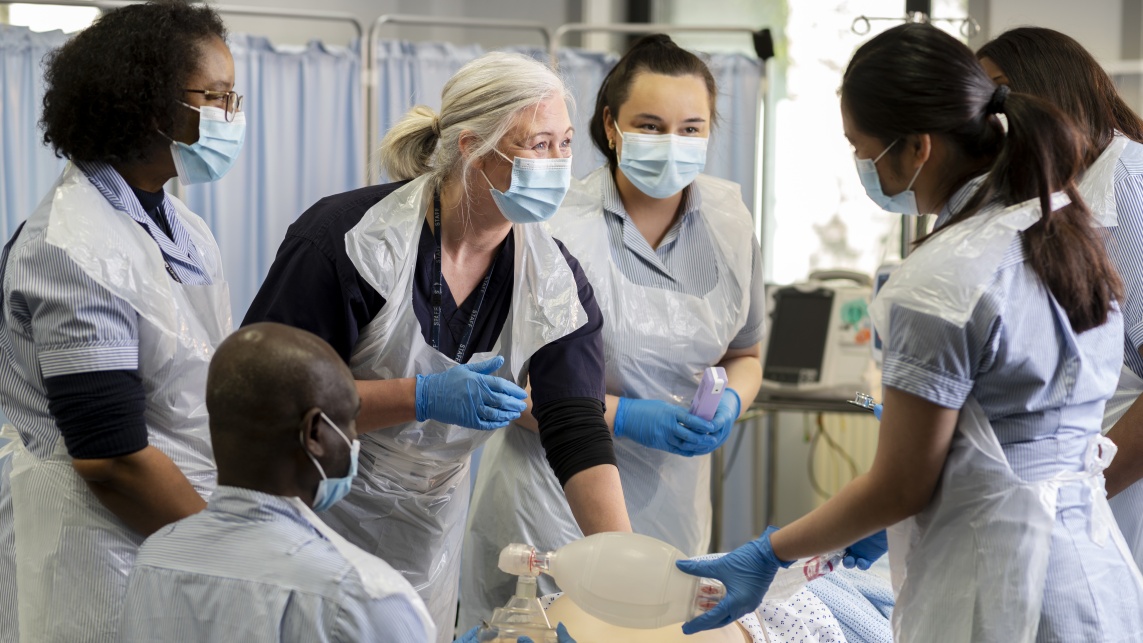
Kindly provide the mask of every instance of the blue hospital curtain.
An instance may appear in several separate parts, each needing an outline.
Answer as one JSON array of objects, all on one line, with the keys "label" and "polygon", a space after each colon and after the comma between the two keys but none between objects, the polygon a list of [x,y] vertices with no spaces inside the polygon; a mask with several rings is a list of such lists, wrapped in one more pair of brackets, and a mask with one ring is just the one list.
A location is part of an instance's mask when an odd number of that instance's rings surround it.
[{"label": "blue hospital curtain", "polygon": [[714,76],[719,91],[718,106],[719,121],[714,128],[709,144],[705,173],[736,182],[741,186],[744,203],[754,212],[755,162],[755,145],[760,145],[759,108],[759,92],[763,84],[764,63],[756,57],[736,53],[703,55]]},{"label": "blue hospital curtain", "polygon": [[[756,58],[738,54],[700,54],[710,67],[719,91],[718,104],[719,121],[713,129],[704,173],[733,181],[741,185],[746,206],[753,210],[755,159],[755,143],[758,139],[759,89],[762,84],[762,62]],[[573,173],[580,179],[605,162],[605,158],[591,143],[589,128],[599,88],[605,76],[619,59],[615,54],[567,48],[560,50],[560,72],[575,100],[573,122],[577,132],[573,144]]]},{"label": "blue hospital curtain", "polygon": [[356,51],[313,43],[305,47],[277,47],[262,37],[232,34],[229,45],[235,60],[236,91],[245,95],[243,107],[247,122],[246,140],[239,161],[220,182],[187,187],[188,206],[207,220],[218,240],[231,293],[235,324],[239,324],[264,278],[289,225],[310,206],[323,197],[364,186],[364,131],[360,59]]},{"label": "blue hospital curtain", "polygon": [[20,223],[29,216],[54,183],[66,163],[42,143],[42,133],[38,126],[44,90],[42,61],[48,53],[66,42],[68,36],[58,31],[37,34],[25,28],[0,25],[0,171],[0,236],[6,243]]},{"label": "blue hospital curtain", "polygon": [[[370,141],[370,154],[374,153],[387,130],[415,105],[425,105],[439,112],[441,105],[441,93],[445,84],[463,65],[484,53],[483,49],[477,45],[458,46],[447,43],[382,40],[377,42],[375,79],[380,89],[376,106],[378,122],[378,140]],[[382,183],[388,180],[382,176]]]}]

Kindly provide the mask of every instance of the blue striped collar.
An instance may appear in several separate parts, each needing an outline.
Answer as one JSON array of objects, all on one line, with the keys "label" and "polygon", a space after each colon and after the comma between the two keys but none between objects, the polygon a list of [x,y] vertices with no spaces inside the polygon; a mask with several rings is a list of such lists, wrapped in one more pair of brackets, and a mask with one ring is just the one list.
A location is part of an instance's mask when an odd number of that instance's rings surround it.
[{"label": "blue striped collar", "polygon": [[972,178],[954,192],[942,209],[934,225],[934,230],[939,228],[943,225],[953,216],[961,211],[976,192],[987,176],[987,172]]},{"label": "blue striped collar", "polygon": [[219,485],[208,502],[208,511],[230,514],[251,521],[273,522],[285,519],[300,524],[317,533],[317,531],[302,514],[285,497],[244,488],[224,485]]},{"label": "blue striped collar", "polygon": [[601,182],[602,204],[604,211],[617,220],[622,230],[623,244],[632,252],[661,272],[664,276],[671,277],[670,272],[664,264],[660,253],[665,253],[677,239],[684,223],[688,219],[701,208],[701,192],[692,184],[683,189],[682,212],[671,225],[657,249],[652,249],[642,234],[634,224],[624,206],[612,173],[608,172]]},{"label": "blue striped collar", "polygon": [[115,209],[121,211],[140,224],[157,243],[167,264],[168,272],[180,283],[195,285],[211,284],[211,279],[203,267],[196,248],[168,196],[164,195],[163,212],[171,232],[170,238],[144,210],[128,184],[116,170],[106,163],[75,162],[76,166],[83,172],[91,183],[108,201]]}]

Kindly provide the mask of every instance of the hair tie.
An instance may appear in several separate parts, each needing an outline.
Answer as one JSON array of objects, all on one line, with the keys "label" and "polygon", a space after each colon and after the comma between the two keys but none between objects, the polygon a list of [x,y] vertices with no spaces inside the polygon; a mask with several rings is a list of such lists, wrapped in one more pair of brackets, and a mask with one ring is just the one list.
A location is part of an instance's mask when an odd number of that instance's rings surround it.
[{"label": "hair tie", "polygon": [[432,119],[430,127],[432,131],[437,138],[441,138],[441,134],[440,117],[435,114]]},{"label": "hair tie", "polygon": [[1010,92],[1010,88],[1006,85],[998,85],[994,91],[986,107],[986,114],[996,114],[1003,113],[1006,100]]}]

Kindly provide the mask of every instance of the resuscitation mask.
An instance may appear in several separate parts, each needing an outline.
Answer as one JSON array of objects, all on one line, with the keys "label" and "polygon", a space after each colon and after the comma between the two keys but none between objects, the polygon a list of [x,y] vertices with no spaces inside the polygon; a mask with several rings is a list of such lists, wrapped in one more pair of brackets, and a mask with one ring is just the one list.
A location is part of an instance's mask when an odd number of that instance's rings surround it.
[{"label": "resuscitation mask", "polygon": [[322,411],[319,416],[350,446],[350,463],[349,470],[346,476],[338,478],[328,478],[317,460],[304,446],[304,435],[300,435],[304,451],[314,464],[322,477],[314,497],[313,509],[318,512],[326,511],[350,492],[352,482],[357,473],[360,444],[357,438],[350,442],[339,427]]},{"label": "resuscitation mask", "polygon": [[226,121],[226,110],[210,106],[196,107],[182,102],[187,107],[199,112],[199,136],[197,141],[189,145],[172,139],[171,150],[180,184],[187,185],[211,182],[222,178],[234,164],[243,146],[245,134],[245,112],[237,112],[230,123]]},{"label": "resuscitation mask", "polygon": [[925,163],[921,163],[905,190],[897,194],[891,196],[884,194],[876,167],[876,163],[901,139],[896,139],[874,159],[861,159],[854,154],[855,163],[862,184],[869,198],[882,209],[893,213],[916,216],[920,215],[915,193],[912,187]]},{"label": "resuscitation mask", "polygon": [[486,175],[483,175],[489,184],[492,197],[505,218],[513,223],[524,224],[547,221],[557,212],[571,184],[571,157],[534,159],[517,157],[511,160],[500,151],[496,150],[505,160],[512,162],[513,167],[510,186],[507,192],[502,192],[494,187]]},{"label": "resuscitation mask", "polygon": [[638,134],[619,131],[622,142],[618,165],[627,179],[646,195],[660,199],[674,195],[693,182],[705,167],[708,138],[688,137],[671,134]]}]

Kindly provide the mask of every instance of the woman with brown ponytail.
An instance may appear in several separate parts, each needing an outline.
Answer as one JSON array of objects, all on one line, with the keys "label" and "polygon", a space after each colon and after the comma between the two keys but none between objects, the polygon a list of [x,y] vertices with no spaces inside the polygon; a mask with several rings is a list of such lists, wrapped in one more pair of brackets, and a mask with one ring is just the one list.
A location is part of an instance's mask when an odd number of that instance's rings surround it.
[{"label": "woman with brown ponytail", "polygon": [[1143,471],[1143,361],[1143,169],[1143,121],[1121,98],[1112,80],[1090,53],[1069,36],[1046,28],[1024,27],[1007,31],[976,52],[983,66],[996,83],[1044,98],[1069,115],[1085,134],[1085,170],[1078,188],[1099,225],[1106,228],[1105,245],[1124,282],[1125,293],[1120,305],[1124,320],[1123,362],[1118,389],[1105,408],[1103,427],[1119,451],[1106,472],[1106,486],[1113,512],[1137,564],[1143,564]]},{"label": "woman with brown ponytail", "polygon": [[1122,323],[1117,303],[1123,289],[1075,183],[1084,166],[1083,137],[1068,117],[1042,99],[995,85],[968,48],[929,24],[907,24],[887,31],[858,48],[845,73],[840,95],[843,123],[867,191],[874,200],[897,211],[940,214],[933,234],[923,240],[873,302],[871,316],[885,335],[884,404],[878,448],[873,467],[812,513],[713,562],[679,561],[684,572],[722,579],[729,596],[709,613],[683,626],[689,632],[716,626],[756,606],[779,568],[794,560],[839,549],[888,527],[890,556],[898,599],[893,615],[894,639],[900,642],[1134,641],[1143,636],[1143,581],[1111,516],[1103,491],[1102,470],[1116,448],[1099,434],[1104,403],[1114,393],[1121,363]]}]

